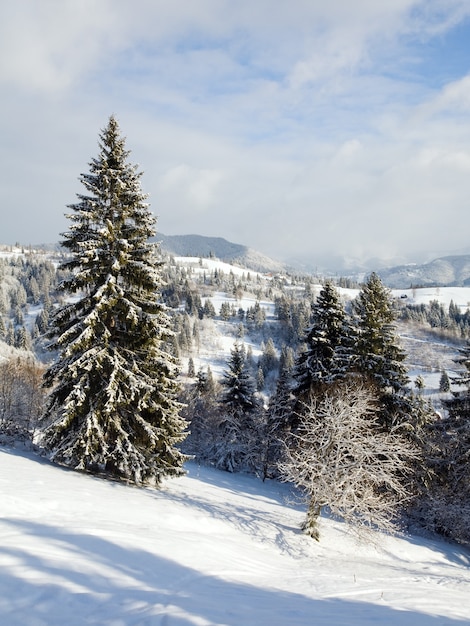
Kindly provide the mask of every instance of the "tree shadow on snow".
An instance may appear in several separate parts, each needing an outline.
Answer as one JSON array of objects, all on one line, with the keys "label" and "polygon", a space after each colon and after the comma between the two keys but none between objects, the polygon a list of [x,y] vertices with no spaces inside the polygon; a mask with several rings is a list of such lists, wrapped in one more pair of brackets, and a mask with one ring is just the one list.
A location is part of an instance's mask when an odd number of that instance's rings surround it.
[{"label": "tree shadow on snow", "polygon": [[370,624],[414,626],[449,626],[465,622],[442,617],[434,617],[411,611],[397,611],[382,605],[331,599],[314,599],[298,594],[229,581],[214,575],[192,569],[147,551],[128,548],[100,536],[62,530],[56,526],[13,519],[3,520],[4,529],[7,524],[11,535],[19,540],[16,544],[0,546],[0,623],[10,626],[81,626],[85,625],[154,626],[208,626],[212,625],[255,626],[308,626]]}]

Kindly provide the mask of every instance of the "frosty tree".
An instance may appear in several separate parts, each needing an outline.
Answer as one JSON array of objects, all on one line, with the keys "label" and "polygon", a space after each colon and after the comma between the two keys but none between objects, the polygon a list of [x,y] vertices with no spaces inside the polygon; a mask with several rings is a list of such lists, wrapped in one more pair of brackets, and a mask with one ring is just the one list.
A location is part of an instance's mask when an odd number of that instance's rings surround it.
[{"label": "frosty tree", "polygon": [[257,409],[258,404],[255,394],[255,383],[248,369],[245,347],[241,342],[237,341],[231,350],[231,355],[228,362],[228,366],[223,375],[222,384],[225,390],[222,397],[222,405],[232,413],[241,415],[245,415],[253,412]]},{"label": "frosty tree", "polygon": [[294,377],[297,382],[294,394],[304,401],[312,391],[319,391],[321,387],[344,378],[350,365],[350,352],[349,347],[351,331],[347,326],[345,312],[338,293],[331,282],[327,282],[312,307],[312,323],[306,333],[305,340],[306,348],[298,357],[294,373]]},{"label": "frosty tree", "polygon": [[209,365],[206,371],[201,370],[197,373],[195,382],[185,390],[183,388],[183,401],[185,405],[183,409],[183,414],[189,423],[190,432],[184,443],[184,451],[194,456],[198,462],[210,463],[212,459],[211,455],[217,444],[219,433],[219,407],[217,398],[219,393],[220,384],[214,378]]},{"label": "frosty tree", "polygon": [[450,380],[448,375],[446,371],[442,371],[439,383],[439,390],[441,393],[445,393],[449,392],[451,388],[450,385]]},{"label": "frosty tree", "polygon": [[256,396],[254,380],[248,369],[245,347],[241,342],[236,341],[232,349],[229,361],[221,382],[223,389],[221,396],[220,407],[219,437],[213,453],[213,459],[216,466],[220,468],[231,472],[249,469],[256,470],[259,464],[260,448],[260,435],[262,428],[260,421],[260,404]]},{"label": "frosty tree", "polygon": [[383,284],[377,274],[372,272],[353,304],[357,327],[357,335],[355,347],[356,357],[356,365],[361,375],[370,381],[377,390],[382,407],[381,418],[385,427],[390,428],[394,422],[407,420],[412,409],[407,397],[409,380],[404,362],[406,355],[400,346],[395,326],[395,316],[390,292]]},{"label": "frosty tree", "polygon": [[63,266],[71,275],[61,285],[62,292],[74,298],[54,313],[48,333],[52,349],[58,351],[57,361],[46,371],[44,382],[51,390],[43,419],[45,423],[43,442],[53,460],[74,468],[114,475],[139,483],[158,485],[164,476],[180,476],[185,458],[176,446],[184,437],[185,422],[179,415],[180,405],[177,400],[177,362],[167,350],[166,344],[171,334],[169,320],[159,300],[161,285],[161,262],[158,257],[158,248],[148,240],[155,235],[155,219],[150,212],[140,185],[141,172],[127,161],[129,155],[115,117],[111,117],[106,128],[100,133],[99,156],[90,162],[90,172],[79,177],[87,193],[78,195],[78,203],[68,206],[73,212],[67,216],[72,222],[62,244],[70,254]]},{"label": "frosty tree", "polygon": [[283,478],[294,483],[305,493],[308,503],[308,511],[303,527],[306,533],[315,538],[319,538],[319,519],[323,507],[340,517],[354,529],[361,530],[376,527],[389,532],[395,531],[400,507],[409,496],[404,478],[410,471],[410,463],[416,456],[411,443],[395,432],[387,432],[382,429],[377,418],[377,408],[374,396],[369,388],[352,382],[348,382],[331,387],[320,397],[310,397],[303,412],[302,425],[293,435],[293,440],[286,450],[286,457],[280,464],[280,471]]},{"label": "frosty tree", "polygon": [[278,465],[283,456],[290,433],[294,403],[295,399],[292,392],[292,385],[291,374],[289,366],[281,367],[274,394],[273,394],[270,399],[266,415],[263,471],[263,478],[279,476]]}]

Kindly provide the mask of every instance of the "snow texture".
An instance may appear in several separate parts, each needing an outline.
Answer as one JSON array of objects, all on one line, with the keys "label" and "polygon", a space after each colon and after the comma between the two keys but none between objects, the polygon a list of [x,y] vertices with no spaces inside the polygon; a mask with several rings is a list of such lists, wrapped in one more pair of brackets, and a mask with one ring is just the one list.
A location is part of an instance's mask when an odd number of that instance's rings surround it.
[{"label": "snow texture", "polygon": [[0,529],[0,624],[7,626],[208,626],[212,625],[247,626],[365,626],[444,626],[470,624],[470,553],[446,542],[415,537],[390,537],[377,533],[376,546],[357,543],[341,522],[323,519],[321,543],[311,540],[298,530],[306,511],[289,502],[289,486],[244,475],[235,475],[187,464],[188,475],[165,482],[162,490],[140,489],[54,466],[31,454],[0,447],[0,478],[2,486]]}]

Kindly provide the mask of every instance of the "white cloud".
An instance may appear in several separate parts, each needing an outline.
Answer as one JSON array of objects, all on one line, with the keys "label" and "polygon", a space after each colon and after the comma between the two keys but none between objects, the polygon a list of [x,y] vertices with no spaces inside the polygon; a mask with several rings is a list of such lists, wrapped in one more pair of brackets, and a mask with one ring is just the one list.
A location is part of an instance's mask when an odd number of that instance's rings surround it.
[{"label": "white cloud", "polygon": [[470,111],[470,73],[459,80],[453,81],[445,85],[435,98],[425,106],[424,111],[429,114],[450,113],[465,113]]},{"label": "white cloud", "polygon": [[466,228],[444,234],[437,215],[460,216],[470,193],[468,178],[470,131],[465,121],[470,104],[470,78],[466,76],[433,82],[417,61],[436,32],[441,37],[470,10],[464,0],[329,0],[293,0],[289,4],[267,0],[173,0],[80,0],[17,0],[0,7],[0,81],[3,95],[0,107],[2,142],[1,201],[12,217],[3,219],[3,236],[8,239],[53,240],[63,228],[61,216],[79,188],[77,178],[96,151],[97,133],[112,112],[118,116],[134,158],[142,164],[144,191],[148,191],[162,231],[168,234],[191,232],[223,236],[280,257],[296,255],[400,256],[413,247],[460,247]]},{"label": "white cloud", "polygon": [[125,43],[124,35],[110,0],[82,0],[78,2],[71,0],[43,0],[36,2],[29,0],[19,0],[13,3],[3,3],[1,10],[0,31],[0,81],[9,84],[17,84],[26,89],[45,91],[61,90],[72,85],[106,55],[111,54]]},{"label": "white cloud", "polygon": [[205,210],[216,203],[218,189],[224,176],[220,170],[212,169],[198,169],[191,167],[186,164],[181,164],[172,168],[161,176],[157,189],[160,196],[166,195],[180,197],[183,201],[184,205],[193,207],[197,209]]},{"label": "white cloud", "polygon": [[339,148],[336,155],[337,158],[343,160],[348,160],[352,159],[361,153],[363,148],[361,141],[357,139],[352,139],[344,142]]}]

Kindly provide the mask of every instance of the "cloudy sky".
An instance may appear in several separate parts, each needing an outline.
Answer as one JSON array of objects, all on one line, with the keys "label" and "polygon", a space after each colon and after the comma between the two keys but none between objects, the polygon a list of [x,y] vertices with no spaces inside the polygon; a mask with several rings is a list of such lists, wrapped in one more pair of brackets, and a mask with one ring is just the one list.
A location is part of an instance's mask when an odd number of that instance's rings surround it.
[{"label": "cloudy sky", "polygon": [[128,0],[18,0],[0,3],[1,154],[0,193],[2,212],[0,243],[56,242],[69,225],[64,213],[82,189],[78,178],[98,152],[98,135],[112,113],[117,117],[132,157],[144,173],[141,182],[162,233],[219,236],[254,248],[277,259],[307,259],[313,264],[333,266],[336,258],[363,262],[425,260],[448,253],[470,252],[470,2],[464,0]]}]

